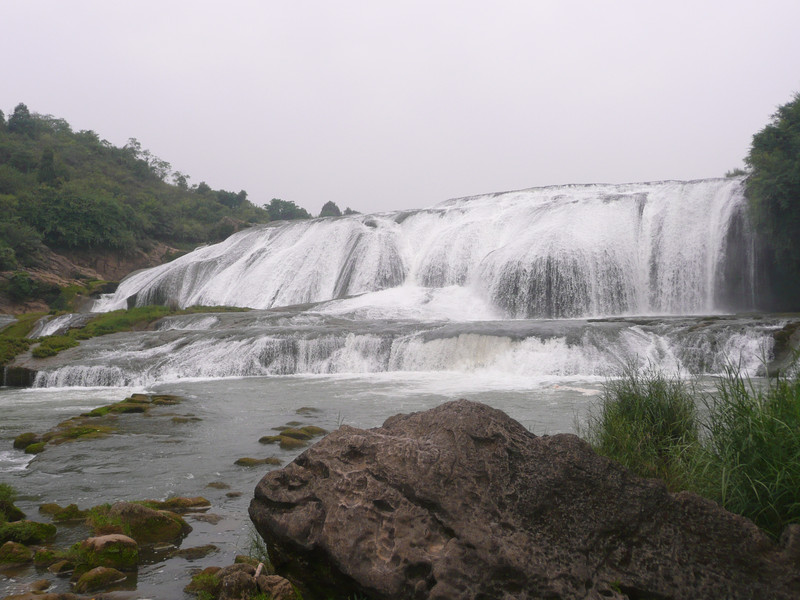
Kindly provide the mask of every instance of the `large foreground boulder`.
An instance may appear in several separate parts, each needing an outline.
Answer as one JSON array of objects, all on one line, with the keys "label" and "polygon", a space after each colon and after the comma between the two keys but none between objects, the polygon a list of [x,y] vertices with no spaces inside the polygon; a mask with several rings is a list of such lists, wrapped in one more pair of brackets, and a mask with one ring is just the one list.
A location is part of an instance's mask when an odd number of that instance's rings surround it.
[{"label": "large foreground boulder", "polygon": [[621,466],[594,453],[588,444],[572,434],[537,437],[503,413],[481,404],[461,400],[421,413],[391,417],[382,427],[366,431],[342,426],[283,469],[270,472],[258,484],[249,514],[268,546],[276,570],[298,584],[307,599],[328,596],[333,589],[343,596],[356,592],[374,599],[415,599],[636,598],[640,599],[755,598],[787,599],[800,597],[800,555],[792,542],[786,548],[776,544],[748,520],[725,511],[716,504],[689,493],[669,494],[662,482],[637,478]]}]

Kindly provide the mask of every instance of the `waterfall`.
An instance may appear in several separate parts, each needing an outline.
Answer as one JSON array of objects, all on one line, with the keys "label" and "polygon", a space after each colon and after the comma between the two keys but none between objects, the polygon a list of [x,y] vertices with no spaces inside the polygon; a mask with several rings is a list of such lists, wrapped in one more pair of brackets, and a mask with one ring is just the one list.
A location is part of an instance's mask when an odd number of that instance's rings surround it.
[{"label": "waterfall", "polygon": [[410,298],[419,296],[413,290],[461,288],[506,318],[565,318],[635,314],[681,315],[720,312],[731,308],[731,297],[740,299],[735,308],[752,308],[752,257],[749,228],[742,216],[745,203],[741,178],[617,185],[583,185],[557,186],[453,200],[422,210],[297,221],[250,228],[212,246],[203,247],[168,264],[134,274],[123,281],[115,294],[98,302],[94,310],[105,311],[133,305],[168,303],[183,307],[201,304],[267,308],[323,301],[397,288],[407,289]]}]

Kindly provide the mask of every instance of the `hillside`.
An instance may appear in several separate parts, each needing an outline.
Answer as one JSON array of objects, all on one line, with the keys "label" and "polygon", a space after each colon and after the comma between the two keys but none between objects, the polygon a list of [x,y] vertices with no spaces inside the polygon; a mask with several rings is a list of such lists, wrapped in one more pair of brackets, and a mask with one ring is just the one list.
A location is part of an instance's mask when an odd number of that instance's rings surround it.
[{"label": "hillside", "polygon": [[146,150],[134,137],[123,147],[116,147],[89,130],[75,132],[64,119],[30,112],[24,104],[19,104],[7,118],[0,110],[0,313],[52,306],[65,286],[84,286],[88,292],[99,285],[95,280],[117,280],[134,269],[157,265],[197,245],[217,241],[246,226],[279,218],[307,218],[311,215],[291,202],[273,199],[268,207],[259,207],[250,202],[245,191],[215,190],[203,182],[190,186],[187,174],[173,172],[169,163]]}]

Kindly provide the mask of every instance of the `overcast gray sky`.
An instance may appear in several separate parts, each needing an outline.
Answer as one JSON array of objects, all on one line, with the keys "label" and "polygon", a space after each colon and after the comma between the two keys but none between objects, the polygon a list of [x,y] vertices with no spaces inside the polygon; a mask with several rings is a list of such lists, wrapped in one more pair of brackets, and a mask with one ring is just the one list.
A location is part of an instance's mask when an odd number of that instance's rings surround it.
[{"label": "overcast gray sky", "polygon": [[292,200],[315,214],[327,200],[365,212],[428,206],[448,198],[551,184],[689,179],[719,176],[743,163],[751,138],[800,87],[800,4],[799,0],[705,1],[434,1],[330,1],[0,0],[0,108],[8,115],[20,101],[32,111],[64,118],[77,130],[90,129],[119,147],[130,137],[198,182],[233,191],[244,189],[258,205],[275,197]]}]

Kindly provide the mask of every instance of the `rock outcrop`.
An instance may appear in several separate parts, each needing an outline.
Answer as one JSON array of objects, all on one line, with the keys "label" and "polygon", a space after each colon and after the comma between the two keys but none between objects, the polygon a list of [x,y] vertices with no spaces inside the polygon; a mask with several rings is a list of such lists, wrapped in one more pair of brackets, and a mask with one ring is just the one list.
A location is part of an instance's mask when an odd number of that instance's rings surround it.
[{"label": "rock outcrop", "polygon": [[621,466],[595,454],[589,445],[574,435],[535,436],[502,412],[481,404],[460,400],[423,413],[394,416],[372,431],[342,426],[282,469],[270,472],[259,483],[250,506],[251,519],[269,547],[276,571],[300,587],[307,599],[326,596],[332,589],[343,595],[359,592],[373,599],[652,598],[656,599],[739,598],[800,598],[800,553],[794,543],[776,544],[749,521],[691,493],[670,494],[661,481],[640,479]]}]

